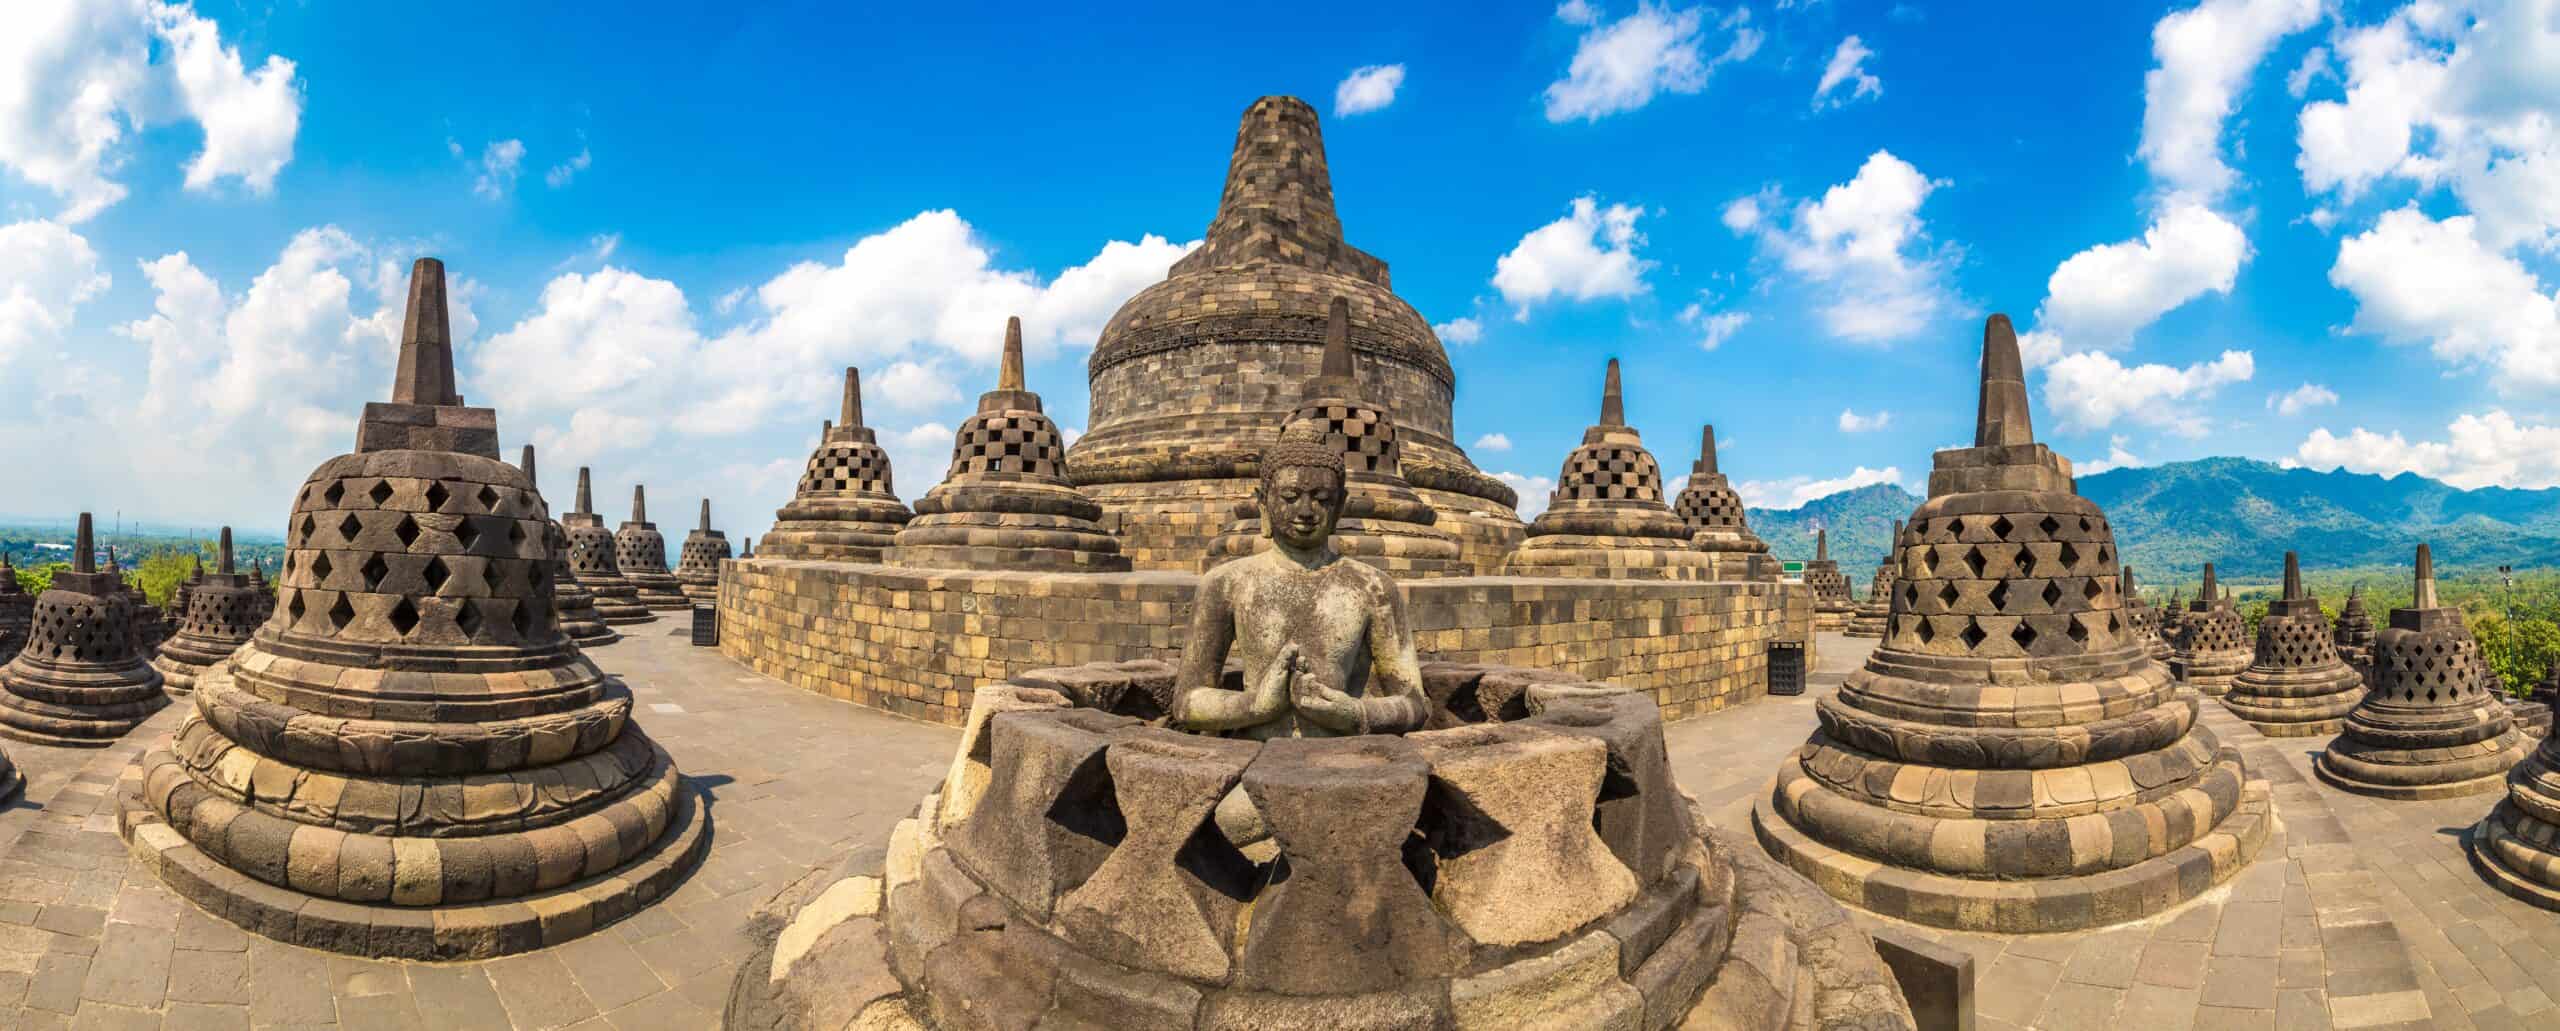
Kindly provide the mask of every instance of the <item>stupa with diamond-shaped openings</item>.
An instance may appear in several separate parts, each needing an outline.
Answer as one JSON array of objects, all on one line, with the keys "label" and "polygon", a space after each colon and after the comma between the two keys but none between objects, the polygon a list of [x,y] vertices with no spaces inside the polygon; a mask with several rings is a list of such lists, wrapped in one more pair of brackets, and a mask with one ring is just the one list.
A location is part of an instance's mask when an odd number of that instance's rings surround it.
[{"label": "stupa with diamond-shaped openings", "polygon": [[1774,574],[1774,567],[1764,561],[1769,546],[1749,528],[1743,502],[1720,469],[1714,425],[1703,427],[1699,458],[1693,464],[1692,471],[1671,509],[1691,530],[1693,547],[1710,555],[1714,579],[1734,580]]},{"label": "stupa with diamond-shaped openings", "polygon": [[2227,594],[2218,590],[2214,565],[2206,562],[2198,597],[2189,605],[2176,640],[2171,666],[2177,677],[2207,697],[2219,697],[2227,693],[2234,678],[2255,660],[2255,652],[2245,621]]},{"label": "stupa with diamond-shaped openings", "polygon": [[701,501],[697,528],[690,533],[682,544],[676,575],[685,596],[695,605],[716,604],[720,563],[732,557],[730,545],[724,533],[712,527],[710,501],[706,498]]},{"label": "stupa with diamond-shaped openings", "polygon": [[35,600],[18,580],[16,571],[5,556],[0,556],[0,663],[13,658],[26,641],[33,618]]},{"label": "stupa with diamond-shaped openings", "polygon": [[[582,648],[596,647],[617,642],[621,636],[605,622],[597,609],[595,596],[579,581],[572,568],[572,550],[567,531],[555,518],[547,528],[547,544],[553,558],[552,584],[555,614],[562,631]],[[529,481],[539,485],[534,445],[528,444],[522,448],[519,466]]]},{"label": "stupa with diamond-shaped openings", "polygon": [[1872,579],[1866,597],[1859,602],[1849,626],[1843,631],[1846,636],[1866,638],[1879,638],[1883,636],[1890,609],[1890,598],[1893,588],[1892,561],[1896,543],[1902,534],[1902,521],[1895,520],[1888,538],[1888,549]]},{"label": "stupa with diamond-shaped openings", "polygon": [[186,593],[183,619],[176,633],[165,642],[151,663],[162,675],[164,691],[173,696],[189,694],[199,676],[245,643],[271,610],[264,602],[268,594],[236,570],[231,528],[222,527],[218,538],[216,571],[211,574],[199,574]]},{"label": "stupa with diamond-shaped openings", "polygon": [[637,589],[636,601],[652,611],[684,610],[691,607],[682,590],[682,585],[668,569],[665,537],[646,516],[645,485],[634,485],[631,519],[621,524],[614,534],[615,560],[621,575]]},{"label": "stupa with diamond-shaped openings", "polygon": [[2336,653],[2331,625],[2316,599],[2304,589],[2297,552],[2286,552],[2282,597],[2271,603],[2259,627],[2253,663],[2237,677],[2221,702],[2234,713],[2269,737],[2323,736],[2336,733],[2363,696],[2363,678]]},{"label": "stupa with diamond-shaped openings", "polygon": [[55,573],[50,587],[36,598],[26,644],[0,672],[0,737],[56,746],[106,747],[166,704],[159,673],[153,669],[135,637],[137,623],[128,590],[119,573],[95,568],[93,523],[89,513],[80,514],[72,567]]},{"label": "stupa with diamond-shaped openings", "polygon": [[589,592],[600,621],[608,626],[636,625],[654,621],[658,617],[638,600],[638,588],[622,575],[617,559],[616,536],[593,510],[590,468],[580,467],[573,510],[561,516],[559,522],[567,538],[569,565],[580,586]]},{"label": "stupa with diamond-shaped openings", "polygon": [[2409,607],[2394,609],[2373,643],[2371,688],[2347,716],[2341,732],[2315,760],[2314,769],[2329,784],[2362,794],[2397,800],[2448,798],[2499,790],[2528,745],[2502,698],[2487,689],[2480,674],[2480,650],[2459,609],[2439,603],[2430,547],[2422,543],[2416,551],[2413,599]]}]

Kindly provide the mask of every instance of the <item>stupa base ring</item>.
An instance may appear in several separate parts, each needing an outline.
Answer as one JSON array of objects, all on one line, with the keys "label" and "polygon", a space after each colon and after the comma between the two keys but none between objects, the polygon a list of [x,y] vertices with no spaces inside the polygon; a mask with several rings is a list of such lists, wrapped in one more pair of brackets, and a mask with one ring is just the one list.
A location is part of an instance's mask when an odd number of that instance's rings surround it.
[{"label": "stupa base ring", "polygon": [[2474,867],[2491,885],[2507,895],[2549,910],[2560,911],[2560,870],[2555,870],[2539,879],[2513,867],[2503,856],[2515,850],[2548,856],[2547,852],[2520,841],[2510,827],[2511,822],[2523,816],[2511,801],[2503,801],[2471,829],[2467,845]]},{"label": "stupa base ring", "polygon": [[355,903],[309,895],[262,881],[227,867],[193,845],[147,804],[143,790],[143,763],[127,766],[117,784],[119,835],[126,841],[130,855],[176,893],[210,914],[268,938],[288,944],[364,957],[438,961],[491,958],[558,945],[611,925],[672,892],[708,853],[710,816],[697,787],[679,779],[666,829],[636,856],[604,874],[533,895],[452,905],[412,906]]},{"label": "stupa base ring", "polygon": [[2035,933],[2069,931],[2117,924],[2165,911],[2227,880],[2254,859],[2270,834],[2271,790],[2265,781],[2247,781],[2239,809],[2195,841],[2165,854],[2118,869],[2084,875],[2026,880],[1973,880],[1889,866],[1826,845],[1786,822],[1774,809],[1775,779],[1753,804],[1753,828],[1762,846],[1771,856],[1848,905],[1885,916],[1934,927],[1994,933]]},{"label": "stupa base ring", "polygon": [[[2366,796],[2398,801],[2423,801],[2463,797],[2506,790],[2507,782],[2507,765],[2499,765],[2489,771],[2456,779],[2433,782],[2388,782],[2357,776],[2340,770],[2330,751],[2324,750],[2312,764],[2315,772],[2322,780],[2339,789]],[[2372,764],[2358,763],[2365,768],[2377,768]]]}]

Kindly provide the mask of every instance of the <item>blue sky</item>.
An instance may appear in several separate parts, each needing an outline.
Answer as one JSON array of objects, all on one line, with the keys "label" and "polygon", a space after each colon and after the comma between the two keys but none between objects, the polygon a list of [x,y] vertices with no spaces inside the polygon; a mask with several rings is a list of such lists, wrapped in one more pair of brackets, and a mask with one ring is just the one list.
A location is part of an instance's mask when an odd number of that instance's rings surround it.
[{"label": "blue sky", "polygon": [[415,255],[441,255],[459,281],[463,392],[498,408],[507,447],[534,440],[558,508],[577,464],[593,464],[609,519],[644,480],[673,528],[707,495],[731,534],[760,532],[795,480],[846,363],[864,366],[870,411],[911,499],[939,477],[952,427],[990,383],[1005,314],[1025,316],[1033,382],[1063,426],[1084,426],[1083,357],[1118,301],[1155,279],[1210,220],[1238,113],[1259,94],[1302,95],[1320,109],[1349,241],[1389,261],[1398,290],[1441,328],[1460,377],[1455,421],[1479,464],[1537,493],[1595,413],[1603,358],[1627,361],[1630,416],[1674,472],[1686,469],[1700,421],[1718,424],[1725,467],[1755,503],[1783,505],[1879,478],[1919,487],[1932,449],[1967,440],[1980,318],[2005,310],[2026,330],[2040,434],[2086,470],[2224,454],[2530,487],[2559,484],[2560,7],[2553,2],[1897,5],[1848,3],[1474,5],[1169,5],[1096,14],[1049,7],[634,4],[611,13],[457,1],[428,16],[380,5],[32,1],[0,13],[0,460],[23,470],[0,513],[98,512],[266,531],[310,467],[350,446],[361,403],[386,396],[401,277]]}]

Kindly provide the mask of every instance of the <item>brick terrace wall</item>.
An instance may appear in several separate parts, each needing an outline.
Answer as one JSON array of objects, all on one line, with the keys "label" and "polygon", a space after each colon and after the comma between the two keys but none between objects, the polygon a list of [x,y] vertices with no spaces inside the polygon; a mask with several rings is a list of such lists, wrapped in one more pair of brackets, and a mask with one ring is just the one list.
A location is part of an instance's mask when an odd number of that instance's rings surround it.
[{"label": "brick terrace wall", "polygon": [[[878,566],[758,558],[723,562],[719,607],[722,652],[760,672],[807,690],[922,720],[959,725],[974,687],[1041,667],[1145,658],[1176,659],[1187,634],[1196,576],[1181,573],[1047,574],[909,570]],[[1405,584],[1417,646],[1425,659],[1552,668],[1649,692],[1671,720],[1697,715],[1755,699],[1766,692],[1767,650],[1776,641],[1801,642],[1810,653],[1811,596],[1801,586],[1770,583],[1683,583],[1468,577]]]}]

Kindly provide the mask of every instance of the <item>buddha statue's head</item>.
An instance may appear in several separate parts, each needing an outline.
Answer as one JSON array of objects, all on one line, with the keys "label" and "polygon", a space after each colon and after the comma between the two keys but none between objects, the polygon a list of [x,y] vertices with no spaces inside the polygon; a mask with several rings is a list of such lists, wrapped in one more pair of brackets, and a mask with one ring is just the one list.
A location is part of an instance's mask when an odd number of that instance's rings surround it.
[{"label": "buddha statue's head", "polygon": [[1265,534],[1286,549],[1298,553],[1313,553],[1325,545],[1342,513],[1347,495],[1347,471],[1342,457],[1314,424],[1301,423],[1291,425],[1261,457],[1258,500]]}]

